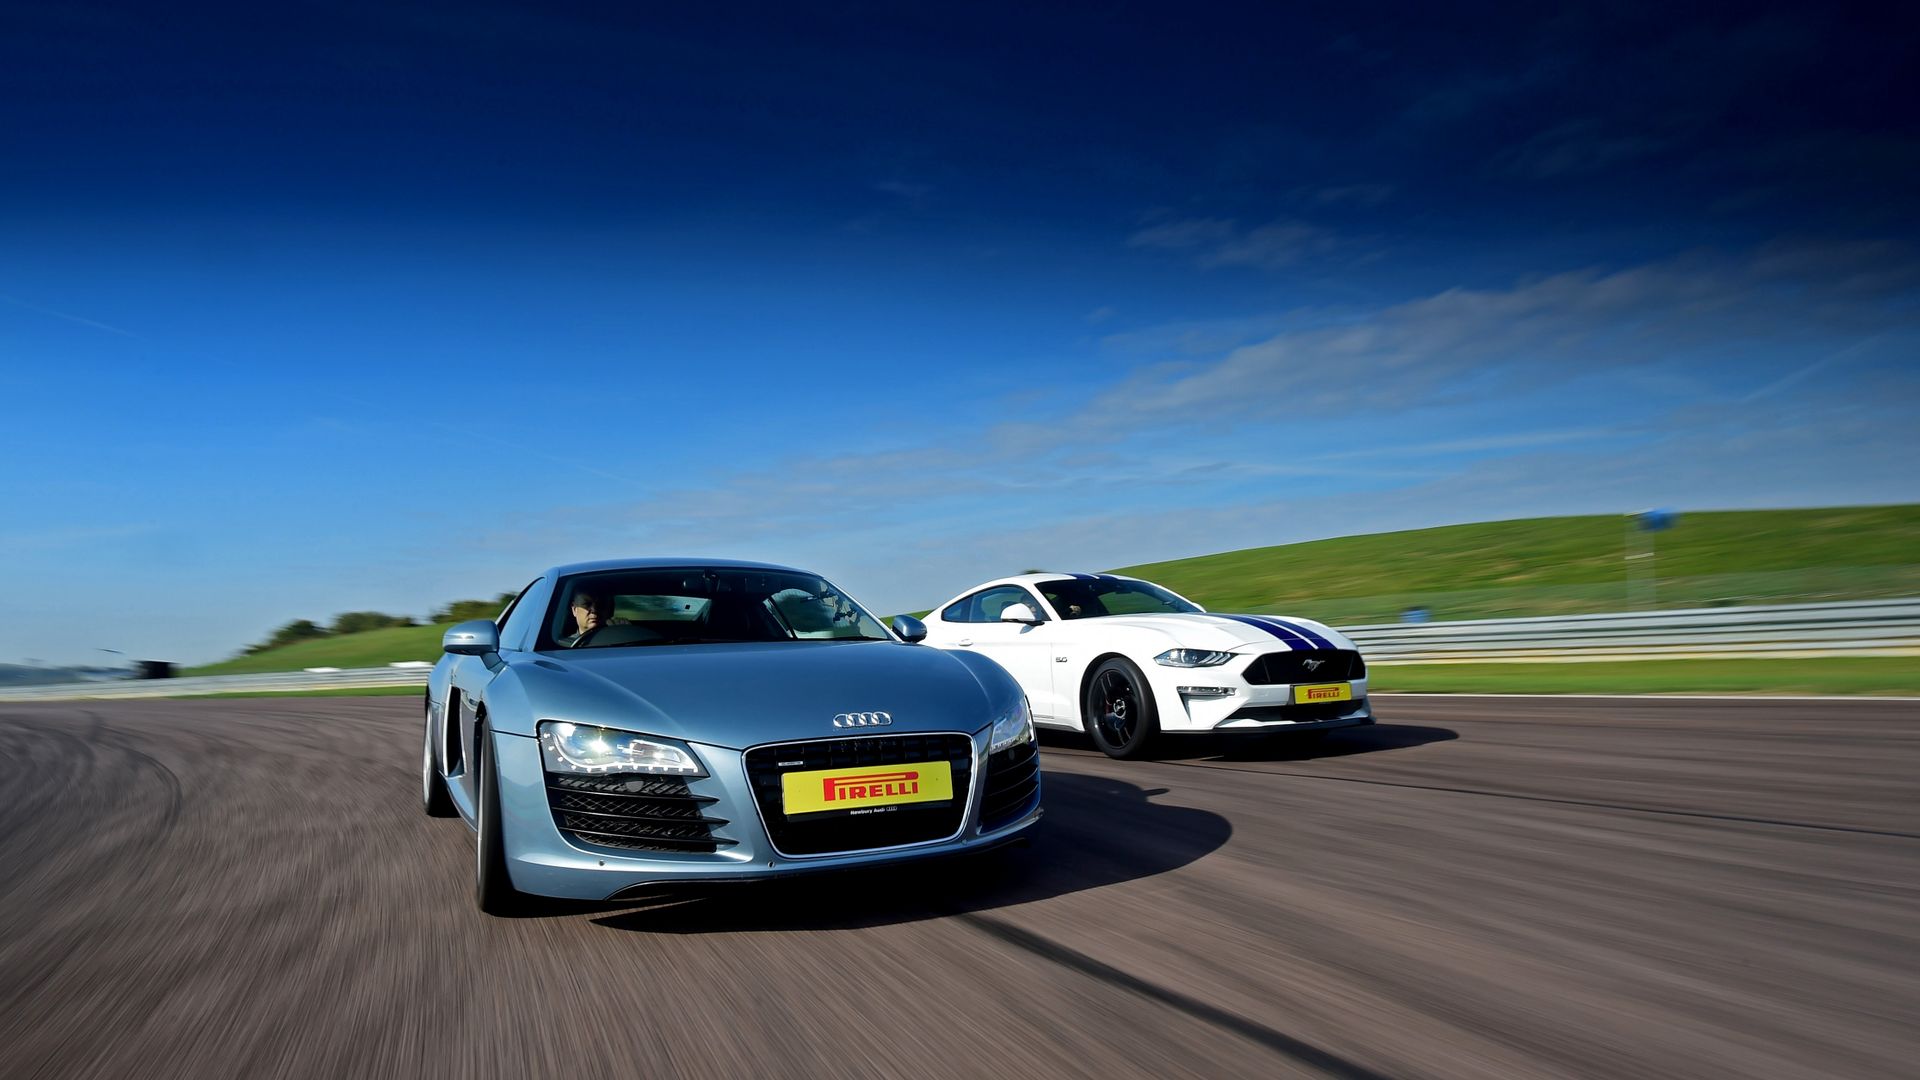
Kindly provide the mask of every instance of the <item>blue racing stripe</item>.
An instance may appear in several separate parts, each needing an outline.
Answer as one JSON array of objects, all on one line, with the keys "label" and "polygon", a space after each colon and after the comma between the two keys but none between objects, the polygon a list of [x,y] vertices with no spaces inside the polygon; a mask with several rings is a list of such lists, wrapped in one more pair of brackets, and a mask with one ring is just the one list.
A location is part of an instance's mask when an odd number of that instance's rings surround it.
[{"label": "blue racing stripe", "polygon": [[1218,616],[1261,629],[1286,644],[1289,650],[1306,649],[1313,647],[1303,637],[1281,626],[1248,616],[1223,614]]},{"label": "blue racing stripe", "polygon": [[1288,629],[1312,643],[1316,648],[1332,650],[1337,648],[1331,641],[1300,625],[1271,616],[1262,617]]},{"label": "blue racing stripe", "polygon": [[1262,623],[1290,636],[1293,640],[1297,641],[1301,649],[1312,649],[1316,647],[1308,634],[1289,623],[1267,616],[1251,616]]}]

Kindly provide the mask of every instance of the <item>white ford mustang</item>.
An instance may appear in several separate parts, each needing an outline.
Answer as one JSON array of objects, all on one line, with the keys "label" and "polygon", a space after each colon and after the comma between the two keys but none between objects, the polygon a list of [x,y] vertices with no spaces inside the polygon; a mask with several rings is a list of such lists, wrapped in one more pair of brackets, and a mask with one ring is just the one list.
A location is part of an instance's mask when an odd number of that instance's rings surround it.
[{"label": "white ford mustang", "polygon": [[927,645],[986,654],[1013,675],[1027,693],[1036,725],[1086,731],[1100,749],[1115,758],[1142,757],[1158,733],[1313,731],[1372,723],[1364,661],[1351,639],[1320,623],[1292,617],[1212,614],[1167,589],[1143,580],[1104,574],[1037,573],[999,579],[973,588],[927,616]]}]

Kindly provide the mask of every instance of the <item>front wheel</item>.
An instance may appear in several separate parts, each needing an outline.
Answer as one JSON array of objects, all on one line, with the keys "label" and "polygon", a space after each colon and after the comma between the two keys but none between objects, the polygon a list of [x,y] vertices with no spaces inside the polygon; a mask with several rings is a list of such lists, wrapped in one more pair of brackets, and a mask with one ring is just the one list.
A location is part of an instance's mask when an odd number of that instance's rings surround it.
[{"label": "front wheel", "polygon": [[521,913],[525,907],[525,896],[513,887],[508,871],[504,851],[497,773],[490,733],[482,726],[477,736],[477,808],[476,905],[483,913],[495,916],[509,916]]},{"label": "front wheel", "polygon": [[442,818],[455,816],[456,810],[446,787],[444,778],[440,776],[435,766],[435,758],[433,746],[433,728],[430,707],[424,723],[422,773],[423,802],[426,815],[430,817]]},{"label": "front wheel", "polygon": [[1083,706],[1086,729],[1097,747],[1112,758],[1129,759],[1143,757],[1159,732],[1156,709],[1151,690],[1138,669],[1124,658],[1114,657],[1097,666],[1089,681]]}]

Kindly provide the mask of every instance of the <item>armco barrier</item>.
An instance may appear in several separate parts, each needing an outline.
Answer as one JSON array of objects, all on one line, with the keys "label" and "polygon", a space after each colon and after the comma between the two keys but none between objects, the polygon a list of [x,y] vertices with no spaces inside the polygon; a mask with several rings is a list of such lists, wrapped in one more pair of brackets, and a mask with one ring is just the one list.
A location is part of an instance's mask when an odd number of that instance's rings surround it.
[{"label": "armco barrier", "polygon": [[208,694],[262,692],[309,692],[314,690],[380,687],[425,687],[430,668],[409,666],[341,670],[321,672],[292,672],[147,680],[102,681],[38,686],[0,688],[0,701],[27,701],[72,699],[121,699],[174,697]]},{"label": "armco barrier", "polygon": [[[1680,610],[1344,627],[1372,664],[1455,662],[1570,662],[1697,657],[1748,658],[1899,655],[1920,656],[1920,599]],[[0,701],[169,697],[235,692],[286,692],[375,687],[424,687],[429,669],[412,666],[134,681],[108,681],[0,689]]]},{"label": "armco barrier", "polygon": [[1878,601],[1738,607],[1347,627],[1342,630],[1355,640],[1370,663],[1525,661],[1569,662],[1682,657],[1759,658],[1833,656],[1920,655],[1920,598]]}]

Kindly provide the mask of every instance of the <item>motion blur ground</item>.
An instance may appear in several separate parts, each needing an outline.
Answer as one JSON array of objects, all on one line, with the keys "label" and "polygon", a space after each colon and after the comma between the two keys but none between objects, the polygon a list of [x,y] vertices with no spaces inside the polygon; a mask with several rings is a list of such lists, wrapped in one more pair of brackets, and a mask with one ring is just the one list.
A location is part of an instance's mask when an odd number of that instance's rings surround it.
[{"label": "motion blur ground", "polygon": [[556,904],[534,918],[487,920],[456,895],[470,870],[459,824],[417,815],[415,699],[71,703],[1,706],[0,1040],[9,1076],[1345,1076],[1896,1077],[1919,1056],[1916,903],[1920,898],[1920,705],[1910,702],[1455,701],[1380,697],[1378,726],[1331,734],[1316,750],[1179,743],[1165,760],[1112,763],[1069,735],[1047,738],[1047,820],[1024,853],[627,906]]}]

